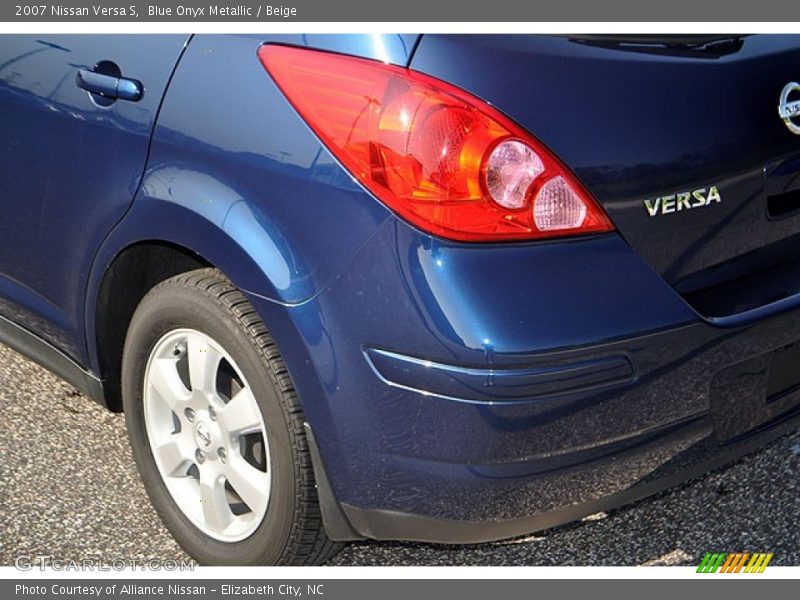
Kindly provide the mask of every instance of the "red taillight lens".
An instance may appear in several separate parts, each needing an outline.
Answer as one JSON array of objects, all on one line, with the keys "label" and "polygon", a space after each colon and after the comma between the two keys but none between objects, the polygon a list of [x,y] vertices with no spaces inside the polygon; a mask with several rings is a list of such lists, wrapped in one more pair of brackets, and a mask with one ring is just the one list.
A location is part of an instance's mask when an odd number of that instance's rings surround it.
[{"label": "red taillight lens", "polygon": [[603,211],[578,181],[542,144],[488,104],[449,84],[411,70],[364,59],[292,47],[265,45],[258,51],[261,62],[294,107],[334,155],[370,191],[400,215],[427,232],[461,241],[490,241],[521,240],[608,231],[614,228]]}]

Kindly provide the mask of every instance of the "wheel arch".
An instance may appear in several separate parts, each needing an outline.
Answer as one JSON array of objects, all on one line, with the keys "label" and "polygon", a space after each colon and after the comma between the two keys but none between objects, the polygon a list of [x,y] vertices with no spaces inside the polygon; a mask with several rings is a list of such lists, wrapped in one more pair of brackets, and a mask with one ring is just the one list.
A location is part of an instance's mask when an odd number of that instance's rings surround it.
[{"label": "wheel arch", "polygon": [[105,404],[113,412],[122,412],[120,380],[122,353],[129,323],[137,306],[150,289],[162,281],[178,274],[213,265],[196,253],[180,245],[158,240],[149,240],[135,243],[122,249],[105,269],[94,299],[94,308],[91,312],[92,318],[88,319],[90,359],[94,359],[96,368],[103,384]]},{"label": "wheel arch", "polygon": [[151,173],[129,212],[105,240],[94,261],[87,287],[84,318],[89,371],[99,375],[104,382],[106,405],[113,410],[120,410],[119,372],[122,347],[130,320],[136,307],[147,291],[160,282],[180,273],[203,267],[216,267],[241,290],[282,302],[281,292],[292,286],[293,292],[310,295],[311,290],[291,278],[287,244],[280,239],[281,232],[262,219],[255,219],[244,200],[220,197],[213,201],[198,200],[196,185],[177,197],[152,193],[154,186],[146,183],[158,177]]},{"label": "wheel arch", "polygon": [[[280,278],[289,264],[285,253],[276,256],[264,248],[282,249],[281,244],[265,245],[263,238],[266,232],[263,221],[258,221],[258,229],[250,228],[247,221],[229,232],[224,220],[203,212],[187,201],[181,203],[145,196],[135,201],[131,210],[110,234],[99,251],[90,273],[85,306],[85,327],[90,370],[102,379],[105,404],[111,411],[121,412],[121,372],[122,352],[130,321],[142,298],[157,284],[178,274],[202,268],[214,267],[253,300],[254,307],[274,336],[294,381],[297,365],[304,376],[298,394],[309,424],[320,423],[321,428],[331,421],[329,407],[322,400],[320,376],[312,366],[303,340],[304,320],[298,323],[290,307],[304,302],[289,302],[282,292],[293,286],[293,292],[302,291],[304,297],[311,298],[319,283]],[[335,539],[354,539],[358,537],[335,510],[338,506],[334,493],[326,483],[322,487],[325,525]],[[327,482],[319,450],[314,440],[313,468],[319,480]],[[325,454],[337,453],[336,443],[326,445]],[[217,215],[224,211],[209,202],[200,206],[213,208]],[[285,261],[276,266],[274,260]]]}]

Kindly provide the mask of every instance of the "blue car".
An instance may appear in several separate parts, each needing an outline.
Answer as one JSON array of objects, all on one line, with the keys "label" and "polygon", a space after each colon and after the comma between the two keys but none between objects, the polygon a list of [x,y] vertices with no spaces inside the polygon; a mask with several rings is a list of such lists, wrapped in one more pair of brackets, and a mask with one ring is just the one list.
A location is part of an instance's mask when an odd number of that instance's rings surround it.
[{"label": "blue car", "polygon": [[205,564],[307,564],[323,562],[349,539],[466,543],[491,541],[547,528],[635,500],[725,463],[798,426],[800,412],[800,102],[800,36],[497,36],[378,35],[0,36],[0,340],[30,357],[113,411],[124,411],[136,462],[154,507],[179,544]]}]

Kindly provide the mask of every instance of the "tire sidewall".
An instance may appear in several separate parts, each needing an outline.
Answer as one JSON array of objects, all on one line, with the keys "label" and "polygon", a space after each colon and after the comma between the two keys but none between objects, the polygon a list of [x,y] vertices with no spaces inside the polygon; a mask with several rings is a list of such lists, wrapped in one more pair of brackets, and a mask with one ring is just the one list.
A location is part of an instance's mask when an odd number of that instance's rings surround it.
[{"label": "tire sidewall", "polygon": [[[125,344],[122,365],[122,395],[127,427],[135,460],[152,503],[164,523],[182,547],[201,564],[238,565],[278,563],[290,538],[294,521],[297,478],[293,453],[294,441],[285,415],[288,407],[282,406],[282,399],[266,358],[257,343],[221,302],[197,289],[166,283],[155,288],[145,297],[132,318]],[[167,333],[178,328],[191,328],[207,334],[220,344],[237,364],[252,390],[261,411],[266,428],[271,460],[271,483],[269,504],[263,521],[250,537],[237,542],[223,542],[206,535],[195,526],[175,503],[160,474],[151,451],[145,425],[143,399],[144,378],[149,357],[155,345]]]}]

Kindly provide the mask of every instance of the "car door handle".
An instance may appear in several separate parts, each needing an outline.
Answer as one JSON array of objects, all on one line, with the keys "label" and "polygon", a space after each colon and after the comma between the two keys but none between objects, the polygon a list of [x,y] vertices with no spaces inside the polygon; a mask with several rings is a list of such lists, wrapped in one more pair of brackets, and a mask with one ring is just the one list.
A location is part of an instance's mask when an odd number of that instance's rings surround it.
[{"label": "car door handle", "polygon": [[135,102],[140,100],[143,96],[143,87],[140,81],[132,79],[103,74],[88,70],[79,70],[76,76],[76,83],[78,87],[87,91],[110,99],[117,99]]}]

